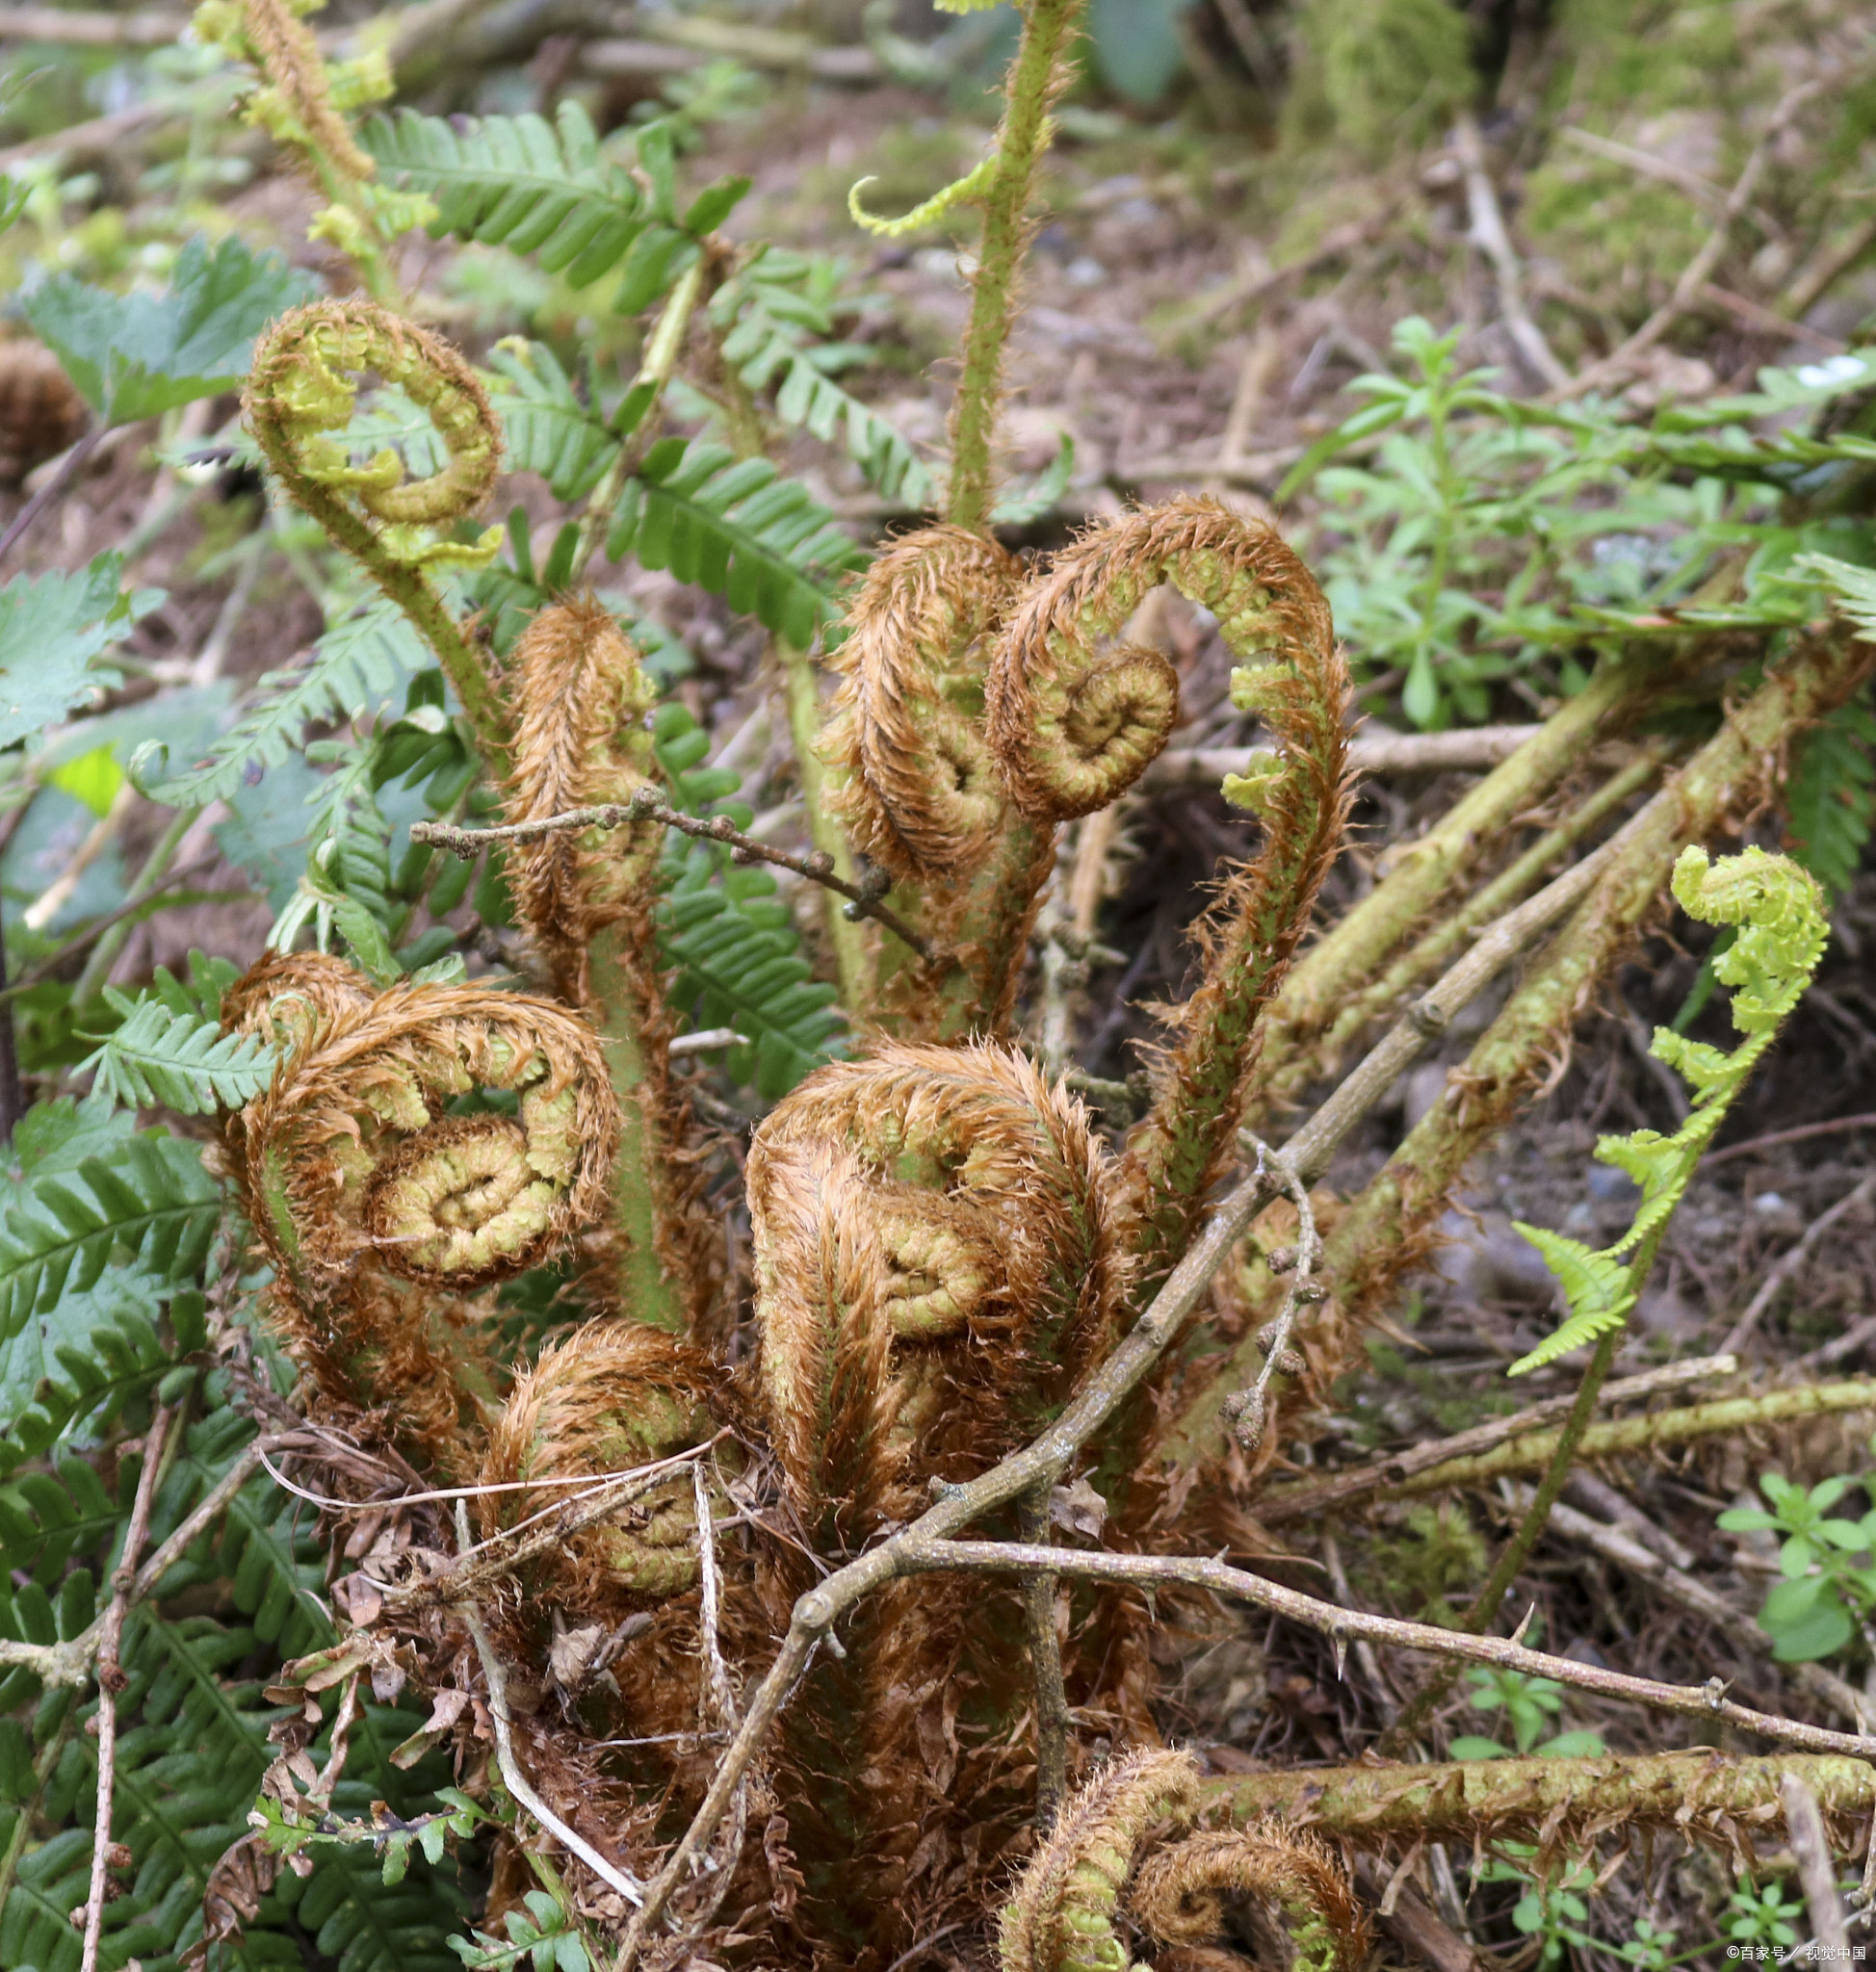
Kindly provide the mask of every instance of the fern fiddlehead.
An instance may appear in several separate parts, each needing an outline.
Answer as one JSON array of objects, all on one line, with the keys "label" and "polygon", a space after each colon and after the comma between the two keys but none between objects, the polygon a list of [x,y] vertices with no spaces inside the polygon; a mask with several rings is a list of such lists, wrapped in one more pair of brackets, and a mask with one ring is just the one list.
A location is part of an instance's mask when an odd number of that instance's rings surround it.
[{"label": "fern fiddlehead", "polygon": [[[561,996],[591,1010],[603,1033],[622,1124],[621,1151],[613,1180],[613,1261],[619,1306],[636,1318],[672,1330],[698,1316],[711,1273],[683,1149],[684,1124],[670,1085],[667,1050],[674,1027],[661,987],[651,913],[664,827],[647,819],[616,831],[555,836],[518,846],[511,867],[518,916],[535,937]],[[577,808],[628,803],[640,788],[662,792],[646,717],[657,697],[633,646],[605,609],[590,598],[548,606],[534,616],[510,657],[518,716],[508,813],[514,823],[537,820]]]},{"label": "fern fiddlehead", "polygon": [[1565,1291],[1571,1314],[1553,1334],[1510,1367],[1514,1376],[1541,1366],[1620,1328],[1640,1296],[1670,1220],[1727,1111],[1810,983],[1830,936],[1824,895],[1815,879],[1789,859],[1754,847],[1713,863],[1703,848],[1690,844],[1674,865],[1673,894],[1691,918],[1737,930],[1735,940],[1714,962],[1714,976],[1733,989],[1732,1020],[1745,1039],[1731,1054],[1664,1027],[1656,1030],[1652,1051],[1685,1077],[1693,1091],[1687,1121],[1670,1137],[1649,1129],[1598,1141],[1596,1158],[1624,1171],[1641,1187],[1641,1206],[1627,1234],[1601,1252],[1557,1232],[1518,1222],[1516,1228],[1536,1248]]},{"label": "fern fiddlehead", "polygon": [[[1289,1934],[1298,1962],[1314,1972],[1354,1972],[1367,1959],[1368,1931],[1345,1879],[1318,1839],[1269,1821],[1248,1829],[1192,1832],[1203,1795],[1198,1766],[1189,1753],[1141,1750],[1112,1760],[1066,1803],[1053,1832],[1026,1869],[1002,1915],[999,1939],[1002,1972],[1140,1972],[1115,1924],[1123,1914],[1162,1943],[1194,1945],[1217,1936],[1221,1929],[1223,1892],[1251,1894],[1269,1904]],[[1164,1829],[1173,1837],[1140,1857],[1156,1829]]]},{"label": "fern fiddlehead", "polygon": [[[497,528],[468,545],[430,538],[426,531],[473,515],[487,499],[501,462],[500,429],[482,383],[458,350],[368,300],[307,303],[281,316],[257,346],[243,405],[248,428],[291,498],[369,573],[433,648],[485,752],[497,763],[506,758],[508,727],[485,668],[428,577],[433,566],[487,560],[501,540]],[[357,391],[350,374],[370,371],[401,389],[430,418],[450,455],[441,472],[411,481],[400,457],[387,448],[357,467],[339,437],[351,418]]]},{"label": "fern fiddlehead", "polygon": [[231,1024],[289,1044],[272,1086],[231,1121],[231,1149],[248,1218],[275,1272],[271,1310],[296,1359],[326,1399],[371,1407],[390,1402],[431,1458],[451,1462],[459,1409],[487,1399],[486,1375],[461,1295],[539,1263],[593,1217],[602,1202],[618,1122],[597,1037],[581,1019],[546,1001],[468,987],[404,985],[375,996],[314,956],[269,961],[266,978],[231,995]]},{"label": "fern fiddlehead", "polygon": [[[754,1395],[793,1509],[820,1553],[856,1550],[884,1525],[915,1515],[930,1483],[963,1482],[1027,1436],[1110,1336],[1124,1282],[1107,1215],[1106,1157],[1082,1111],[1012,1050],[891,1044],[871,1060],[821,1069],[764,1120],[747,1160],[760,1335]],[[986,1855],[1020,1828],[1028,1794],[1005,1736],[1026,1671],[1016,1596],[985,1599],[961,1585],[903,1582],[888,1588],[855,1618],[845,1663],[824,1662],[793,1724],[790,1757],[805,1777],[792,1820],[820,1921],[855,1941],[870,1934],[888,1961],[904,1944],[915,1860],[962,1840],[968,1820]],[[957,1728],[957,1697],[966,1693],[968,1734]]]},{"label": "fern fiddlehead", "polygon": [[[490,1434],[481,1471],[483,1488],[538,1490],[484,1491],[478,1505],[485,1539],[567,1497],[552,1481],[605,1476],[643,1466],[708,1439],[713,1384],[706,1360],[655,1329],[611,1320],[586,1323],[550,1347],[520,1376]],[[588,1618],[621,1597],[657,1601],[690,1590],[697,1581],[696,1523],[690,1471],[680,1470],[670,1483],[642,1501],[636,1512],[575,1533],[555,1550],[547,1579],[560,1599]]]},{"label": "fern fiddlehead", "polygon": [[1228,784],[1227,796],[1258,813],[1265,833],[1260,857],[1234,873],[1199,927],[1205,980],[1179,1015],[1180,1032],[1153,1111],[1131,1136],[1122,1175],[1136,1251],[1158,1272],[1183,1251],[1201,1200],[1231,1152],[1263,1015],[1308,923],[1312,903],[1339,846],[1346,808],[1344,718],[1348,677],[1335,647],[1328,607],[1306,567],[1272,530],[1242,520],[1215,501],[1191,497],[1133,515],[1089,534],[1058,558],[1014,611],[993,661],[987,691],[989,737],[1018,807],[1037,818],[1062,819],[1103,807],[1130,785],[1163,745],[1178,717],[1178,677],[1159,652],[1099,649],[1161,582],[1213,611],[1239,667],[1233,675],[1235,702],[1261,716],[1277,743],[1273,763],[1261,779]]}]

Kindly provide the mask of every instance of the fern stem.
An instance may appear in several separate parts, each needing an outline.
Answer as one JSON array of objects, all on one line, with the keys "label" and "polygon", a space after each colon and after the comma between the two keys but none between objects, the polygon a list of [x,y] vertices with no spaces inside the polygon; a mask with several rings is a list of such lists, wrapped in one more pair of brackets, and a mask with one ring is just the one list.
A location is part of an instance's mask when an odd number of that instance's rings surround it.
[{"label": "fern stem", "polygon": [[[1448,1098],[1434,1106],[1343,1211],[1329,1237],[1324,1268],[1345,1320],[1378,1305],[1420,1255],[1465,1169],[1550,1070],[1578,1010],[1659,906],[1681,846],[1706,838],[1762,799],[1769,773],[1788,737],[1843,703],[1876,662],[1876,649],[1842,627],[1802,643],[1686,765],[1597,855],[1604,858],[1593,889],[1529,969],[1525,979],[1448,1082]],[[1224,1453],[1225,1432],[1218,1409],[1226,1394],[1248,1384],[1260,1362],[1248,1336],[1201,1387],[1184,1397],[1164,1442],[1178,1466],[1203,1465]]]},{"label": "fern stem", "polygon": [[[179,812],[159,837],[132,883],[126,902],[135,905],[154,891],[201,811],[194,807]],[[79,1006],[96,995],[109,975],[112,967],[134,927],[132,919],[124,916],[99,936],[71,993],[70,1005]]]},{"label": "fern stem", "polygon": [[1026,212],[1037,164],[1054,135],[1048,108],[1067,79],[1061,57],[1078,22],[1085,0],[1029,0],[1019,49],[1005,81],[1005,107],[997,141],[996,165],[982,196],[983,218],[970,317],[961,350],[961,376],[951,417],[952,463],[946,516],[954,524],[982,532],[988,526],[994,472],[993,445],[1006,344],[1013,319],[1017,282],[1031,232]]},{"label": "fern stem", "polygon": [[[850,885],[858,879],[852,850],[826,799],[826,769],[817,746],[821,720],[818,668],[810,655],[778,636],[773,645],[783,672],[785,699],[810,839],[816,851],[831,860],[833,874]],[[823,893],[823,921],[834,958],[842,1005],[854,1015],[862,1015],[870,1005],[872,985],[866,937],[860,923],[847,917],[838,894],[830,890]]]},{"label": "fern stem", "polygon": [[1306,1768],[1202,1780],[1202,1798],[1239,1824],[1269,1815],[1307,1820],[1330,1838],[1366,1848],[1399,1839],[1433,1842],[1540,1833],[1568,1846],[1575,1831],[1654,1825],[1695,1839],[1726,1840],[1724,1831],[1739,1825],[1766,1828],[1758,1811],[1780,1806],[1780,1782],[1787,1774],[1802,1777],[1831,1815],[1865,1815],[1876,1802],[1876,1767],[1862,1759],[1837,1754],[1730,1755],[1703,1747],[1696,1755],[1681,1751],[1633,1756],[1535,1757],[1445,1763]]},{"label": "fern stem", "polygon": [[577,589],[587,567],[603,543],[624,489],[656,430],[663,392],[673,376],[693,312],[708,296],[706,276],[711,264],[708,255],[701,253],[677,282],[646,344],[632,390],[651,389],[652,397],[644,405],[630,435],[621,444],[584,509],[567,588]]},{"label": "fern stem", "polygon": [[1338,1040],[1346,1041],[1344,1014],[1350,996],[1376,976],[1382,962],[1523,812],[1561,780],[1587,752],[1601,727],[1619,711],[1631,707],[1652,679],[1639,664],[1612,664],[1602,669],[1528,740],[1459,801],[1433,828],[1399,853],[1384,880],[1297,960],[1285,980],[1268,1016],[1250,1121],[1281,1109],[1320,1074],[1332,1072]]},{"label": "fern stem", "polygon": [[[1455,1626],[1469,1634],[1482,1634],[1493,1620],[1548,1524],[1550,1514],[1574,1466],[1595,1414],[1600,1392],[1612,1365],[1623,1333],[1618,1327],[1600,1336],[1568,1418],[1555,1438],[1554,1448],[1520,1523],[1501,1551],[1486,1582]],[[1376,1744],[1381,1757],[1398,1757],[1448,1696],[1463,1667],[1455,1661],[1444,1667],[1420,1688]]]}]

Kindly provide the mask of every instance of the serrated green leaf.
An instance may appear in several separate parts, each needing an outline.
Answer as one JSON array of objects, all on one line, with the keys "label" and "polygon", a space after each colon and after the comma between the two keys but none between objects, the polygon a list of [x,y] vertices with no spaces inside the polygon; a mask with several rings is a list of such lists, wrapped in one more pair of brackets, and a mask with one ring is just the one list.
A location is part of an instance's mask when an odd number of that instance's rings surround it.
[{"label": "serrated green leaf", "polygon": [[81,571],[17,576],[0,588],[0,748],[58,724],[94,693],[121,683],[121,673],[96,661],[101,652],[129,634],[138,616],[155,605],[146,600],[141,609],[119,591],[122,558],[115,553],[98,557]]},{"label": "serrated green leaf", "polygon": [[254,339],[267,323],[308,296],[311,280],[273,252],[255,254],[237,235],[211,246],[199,236],[182,248],[166,294],[118,296],[59,273],[24,298],[21,310],[37,333],[55,352],[88,403],[115,424],[153,416],[195,399],[236,388],[246,374]]},{"label": "serrated green leaf", "polygon": [[241,1107],[266,1090],[277,1066],[277,1050],[249,1036],[222,1033],[218,1022],[166,1006],[159,998],[121,1002],[128,1014],[122,1025],[78,1069],[95,1072],[94,1091],[127,1107],[165,1107],[186,1115]]}]

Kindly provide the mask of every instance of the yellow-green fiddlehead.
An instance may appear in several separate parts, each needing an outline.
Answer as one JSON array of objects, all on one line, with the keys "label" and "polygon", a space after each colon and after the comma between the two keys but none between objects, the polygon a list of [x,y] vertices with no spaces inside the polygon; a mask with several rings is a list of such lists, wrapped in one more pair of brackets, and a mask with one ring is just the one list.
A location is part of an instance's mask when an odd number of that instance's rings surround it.
[{"label": "yellow-green fiddlehead", "polygon": [[1627,1172],[1642,1190],[1642,1205],[1628,1233],[1601,1252],[1554,1232],[1521,1223],[1516,1228],[1539,1252],[1565,1290],[1572,1313],[1557,1331],[1510,1368],[1516,1376],[1619,1330],[1642,1291],[1672,1215],[1733,1101],[1809,985],[1830,936],[1823,895],[1816,881],[1791,860],[1752,847],[1712,864],[1704,848],[1690,844],[1674,865],[1673,895],[1691,918],[1737,931],[1731,945],[1713,961],[1716,978],[1733,988],[1733,1024],[1746,1038],[1731,1054],[1663,1027],[1656,1030],[1652,1051],[1686,1078],[1694,1092],[1687,1121],[1670,1137],[1650,1129],[1599,1140],[1596,1158]]},{"label": "yellow-green fiddlehead", "polygon": [[1101,647],[1162,582],[1215,612],[1227,645],[1242,663],[1233,676],[1236,702],[1260,715],[1276,744],[1272,768],[1256,783],[1237,782],[1226,792],[1257,813],[1265,832],[1260,857],[1233,873],[1199,926],[1205,980],[1179,1015],[1179,1040],[1163,1066],[1157,1104],[1130,1140],[1123,1177],[1136,1251],[1155,1273],[1178,1259],[1205,1193],[1231,1154],[1263,1016],[1306,928],[1316,894],[1338,849],[1344,814],[1346,671],[1335,648],[1328,606],[1305,566],[1275,532],[1207,499],[1186,498],[1089,532],[1058,558],[1011,613],[992,663],[987,692],[989,739],[1018,807],[1042,821],[1086,814],[1117,797],[1162,747],[1178,717],[1177,675],[1158,652]]},{"label": "yellow-green fiddlehead", "polygon": [[[589,1010],[604,1035],[623,1129],[616,1170],[608,1299],[637,1319],[675,1331],[697,1319],[709,1290],[714,1232],[697,1214],[692,1168],[684,1157],[685,1124],[668,1077],[668,1047],[674,1025],[664,999],[652,916],[663,826],[647,819],[616,830],[555,835],[516,845],[509,866],[518,917],[534,937],[561,997]],[[645,716],[657,696],[633,646],[602,605],[588,598],[551,606],[537,612],[510,656],[517,724],[507,809],[511,823],[538,821],[577,809],[629,802],[640,788],[661,791]]]},{"label": "yellow-green fiddlehead", "polygon": [[[434,650],[485,751],[497,762],[507,757],[507,726],[482,661],[428,578],[430,567],[489,559],[501,540],[497,528],[467,546],[430,532],[478,513],[492,489],[501,460],[501,432],[482,383],[460,353],[438,338],[369,301],[320,301],[287,312],[258,343],[244,401],[245,420],[287,493],[398,603]],[[448,464],[438,473],[411,481],[399,455],[388,449],[356,465],[341,437],[357,400],[353,373],[372,372],[402,390],[429,416],[447,449]]]},{"label": "yellow-green fiddlehead", "polygon": [[330,202],[316,218],[308,237],[327,240],[352,258],[374,298],[390,300],[396,286],[384,252],[391,237],[434,216],[430,200],[378,188],[375,162],[357,143],[342,113],[382,100],[394,92],[389,65],[381,49],[352,61],[327,64],[302,16],[320,11],[325,0],[203,0],[192,21],[198,39],[258,67],[266,82],[248,95],[244,108],[248,120],[299,153],[309,174]]},{"label": "yellow-green fiddlehead", "polygon": [[[999,1940],[1002,1972],[1139,1972],[1116,1921],[1124,1917],[1162,1944],[1198,1944],[1219,1935],[1224,1892],[1254,1894],[1273,1907],[1308,1972],[1355,1972],[1368,1955],[1367,1926],[1342,1873],[1316,1839],[1272,1822],[1248,1829],[1192,1832],[1202,1798],[1199,1769],[1190,1754],[1178,1751],[1138,1751],[1112,1760],[1066,1803],[1054,1830],[1024,1872],[1002,1916]],[[1166,1839],[1140,1856],[1157,1830]]]}]

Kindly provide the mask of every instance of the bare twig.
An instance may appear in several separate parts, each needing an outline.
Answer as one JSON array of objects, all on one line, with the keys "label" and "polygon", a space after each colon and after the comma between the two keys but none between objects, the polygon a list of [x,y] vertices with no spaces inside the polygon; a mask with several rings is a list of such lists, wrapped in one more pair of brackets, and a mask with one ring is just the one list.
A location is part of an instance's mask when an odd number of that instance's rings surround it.
[{"label": "bare twig", "polygon": [[[1444,1440],[1421,1443],[1351,1470],[1266,1492],[1256,1502],[1259,1518],[1271,1524],[1340,1508],[1375,1492],[1395,1489],[1419,1473],[1488,1451],[1567,1414],[1576,1401],[1575,1391],[1538,1403],[1515,1414],[1488,1421]],[[1604,1386],[1601,1399],[1605,1405],[1636,1400],[1693,1383],[1733,1374],[1739,1365],[1735,1357],[1718,1356],[1674,1363]]]},{"label": "bare twig", "polygon": [[[514,1751],[511,1712],[507,1692],[506,1670],[493,1648],[476,1605],[465,1600],[456,1609],[475,1645],[488,1689],[488,1708],[495,1738],[497,1762],[504,1784],[514,1801],[605,1882],[636,1906],[642,1901],[643,1885],[605,1857],[599,1851],[553,1813],[522,1772]],[[459,1500],[456,1506],[457,1534],[465,1548],[468,1544],[467,1510]]]},{"label": "bare twig", "polygon": [[1816,1798],[1799,1776],[1786,1775],[1781,1778],[1780,1791],[1789,1843],[1799,1867],[1799,1877],[1811,1921],[1812,1958],[1848,1963],[1851,1954],[1843,1906],[1837,1889],[1837,1874],[1828,1833]]},{"label": "bare twig", "polygon": [[113,1574],[113,1596],[100,1624],[96,1673],[98,1688],[96,1807],[89,1890],[85,1906],[80,1972],[96,1972],[112,1850],[111,1828],[113,1815],[117,1740],[116,1696],[128,1684],[119,1661],[124,1622],[136,1589],[138,1556],[146,1537],[164,1443],[172,1417],[169,1410],[158,1409],[146,1436],[142,1467],[119,1563]]},{"label": "bare twig", "polygon": [[1297,1212],[1298,1228],[1296,1246],[1287,1256],[1271,1255],[1270,1270],[1279,1272],[1280,1258],[1291,1276],[1276,1317],[1257,1338],[1265,1358],[1250,1387],[1226,1398],[1223,1406],[1238,1442],[1248,1451],[1261,1441],[1264,1426],[1264,1403],[1269,1385],[1276,1373],[1296,1374],[1302,1365],[1286,1360],[1293,1327],[1302,1307],[1326,1298],[1313,1278],[1322,1251],[1307,1186],[1284,1157],[1247,1130],[1240,1138],[1255,1154],[1258,1171],[1272,1173]]},{"label": "bare twig", "polygon": [[[1508,725],[1469,728],[1436,734],[1398,734],[1369,726],[1352,736],[1347,746],[1349,765],[1353,771],[1373,774],[1481,770],[1499,765],[1542,729],[1535,725]],[[1140,791],[1149,793],[1215,787],[1226,774],[1254,774],[1259,764],[1275,758],[1271,747],[1172,749],[1152,762],[1140,779]]]},{"label": "bare twig", "polygon": [[[699,1686],[699,1714],[704,1739],[721,1739],[734,1731],[739,1720],[735,1692],[722,1653],[719,1641],[720,1588],[710,1489],[701,1460],[691,1466],[693,1501],[698,1532],[700,1593],[699,1619],[703,1671]],[[694,1934],[714,1920],[733,1879],[735,1862],[746,1832],[749,1792],[746,1776],[731,1805],[727,1828],[717,1855],[703,1858],[703,1867],[714,1879],[700,1903],[686,1912],[687,1929]]]},{"label": "bare twig", "polygon": [[132,1602],[143,1599],[152,1593],[167,1572],[242,1490],[262,1465],[262,1440],[256,1440],[138,1571],[131,1595]]},{"label": "bare twig", "polygon": [[954,1570],[993,1574],[1046,1568],[1080,1578],[1135,1584],[1196,1587],[1262,1608],[1341,1639],[1367,1638],[1375,1643],[1445,1658],[1485,1663],[1678,1715],[1717,1720],[1780,1743],[1817,1751],[1876,1758],[1876,1738],[1840,1733],[1738,1705],[1725,1697],[1725,1683],[1717,1677],[1701,1686],[1671,1685],[1528,1648],[1514,1640],[1472,1634],[1337,1606],[1215,1560],[1032,1546],[1018,1543],[961,1541],[941,1538],[910,1542],[895,1555],[896,1574]]},{"label": "bare twig", "polygon": [[1848,1116],[1774,1131],[1748,1139],[1708,1154],[1704,1168],[1709,1171],[1720,1164],[1774,1147],[1866,1129],[1876,1129],[1876,1112],[1863,1112]]},{"label": "bare twig", "polygon": [[84,46],[166,46],[177,41],[189,24],[189,15],[141,12],[126,13],[41,7],[0,7],[0,39]]},{"label": "bare twig", "polygon": [[442,847],[468,861],[491,842],[535,842],[559,833],[615,828],[649,819],[696,839],[718,842],[728,846],[737,862],[769,862],[836,892],[849,900],[846,915],[852,920],[871,918],[885,926],[923,957],[930,956],[926,943],[882,901],[889,881],[883,871],[855,885],[834,872],[831,857],[821,853],[804,854],[773,848],[738,829],[723,817],[704,820],[660,803],[651,790],[641,790],[631,802],[580,809],[530,822],[476,829],[439,822],[418,822],[411,829],[412,843]]},{"label": "bare twig", "polygon": [[1828,1232],[1840,1220],[1876,1196],[1876,1170],[1872,1172],[1811,1224],[1797,1244],[1785,1253],[1768,1272],[1752,1300],[1729,1333],[1722,1348],[1728,1353],[1737,1353],[1751,1337],[1759,1321],[1782,1288],[1801,1270]]},{"label": "bare twig", "polygon": [[[365,1577],[383,1596],[383,1613],[400,1616],[475,1597],[529,1560],[562,1545],[572,1535],[598,1522],[669,1481],[676,1469],[706,1455],[725,1433],[706,1443],[594,1486],[591,1493],[555,1506],[479,1544],[465,1539],[455,1564],[437,1573],[406,1584],[392,1586]],[[462,1497],[457,1497],[458,1513],[463,1511]]]},{"label": "bare twig", "polygon": [[219,852],[168,874],[95,921],[0,991],[0,1001],[10,1000],[51,975],[66,960],[95,945],[114,925],[150,911],[162,895],[212,870],[221,862]]},{"label": "bare twig", "polygon": [[1483,140],[1475,117],[1469,110],[1460,112],[1454,126],[1454,143],[1467,187],[1472,240],[1494,264],[1505,329],[1522,356],[1543,383],[1554,388],[1568,384],[1569,372],[1553,352],[1525,306],[1521,264],[1512,246],[1496,191],[1487,169]]}]

